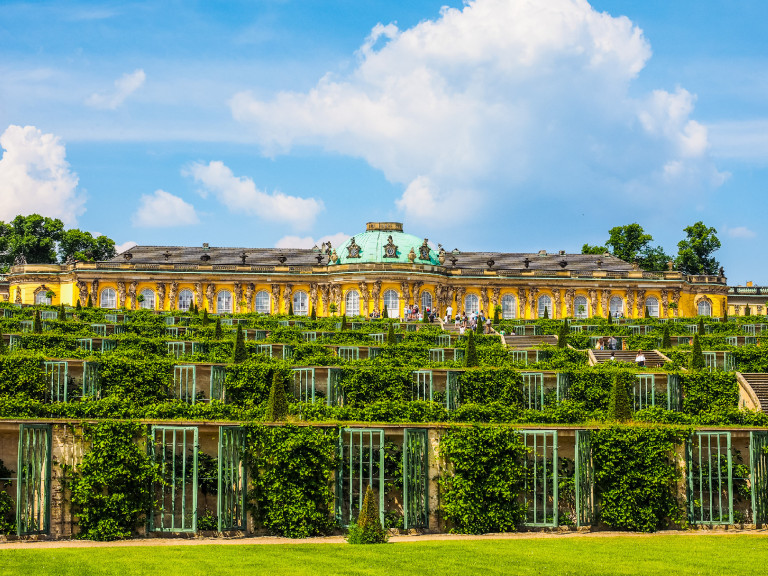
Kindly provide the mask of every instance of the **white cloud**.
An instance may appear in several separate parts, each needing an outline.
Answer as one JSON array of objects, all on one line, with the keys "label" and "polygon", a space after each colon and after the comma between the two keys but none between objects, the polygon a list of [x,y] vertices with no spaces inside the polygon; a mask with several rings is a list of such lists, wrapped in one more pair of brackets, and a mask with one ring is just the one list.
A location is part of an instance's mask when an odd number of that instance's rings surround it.
[{"label": "white cloud", "polygon": [[139,207],[133,216],[133,225],[140,227],[155,227],[162,228],[183,226],[197,224],[199,220],[193,205],[176,196],[162,190],[157,190],[151,195],[142,195]]},{"label": "white cloud", "polygon": [[300,229],[308,228],[314,221],[316,217],[324,208],[322,201],[312,198],[303,198],[284,194],[280,192],[267,193],[258,189],[251,178],[235,176],[230,169],[220,161],[212,161],[207,164],[195,163],[184,170],[183,174],[191,177],[204,186],[202,194],[212,193],[232,212],[254,215],[266,221],[287,222]]},{"label": "white cloud", "polygon": [[724,227],[724,231],[727,236],[734,238],[742,238],[747,239],[756,237],[756,233],[750,229],[744,226],[738,226],[736,227]]},{"label": "white cloud", "polygon": [[712,145],[712,154],[718,157],[762,163],[768,162],[768,118],[757,118],[746,121],[739,121],[717,122],[709,125],[708,129],[711,135]]},{"label": "white cloud", "polygon": [[66,148],[55,135],[43,133],[34,126],[22,126],[10,125],[0,137],[0,147],[4,150],[0,163],[0,219],[9,220],[18,215],[27,215],[35,213],[50,217],[59,218],[69,227],[76,226],[78,216],[84,212],[85,196],[77,190],[78,178],[66,160]]},{"label": "white cloud", "polygon": [[708,130],[691,118],[696,97],[680,87],[673,92],[657,90],[634,97],[629,88],[652,54],[641,30],[628,19],[595,11],[585,0],[472,0],[460,9],[444,8],[438,17],[402,31],[392,24],[376,26],[360,48],[357,67],[343,78],[328,74],[307,92],[281,92],[264,101],[247,92],[235,93],[229,104],[234,118],[248,125],[267,156],[287,152],[293,147],[308,145],[363,159],[405,190],[395,204],[407,214],[430,219],[435,210],[443,211],[470,192],[475,208],[508,208],[534,188],[555,196],[573,195],[576,186],[590,193],[620,193],[623,200],[648,205],[649,195],[662,200],[715,187],[722,181],[708,156]]},{"label": "white cloud", "polygon": [[94,93],[86,100],[86,104],[95,108],[113,110],[122,105],[126,98],[140,88],[145,83],[146,77],[145,73],[142,69],[138,69],[133,72],[124,74],[114,82],[114,90],[108,92]]},{"label": "white cloud", "polygon": [[119,244],[115,245],[115,249],[117,254],[120,254],[128,250],[133,247],[139,245],[134,241],[126,241],[126,242]]},{"label": "white cloud", "polygon": [[278,240],[275,245],[276,248],[311,248],[315,246],[319,247],[322,243],[330,241],[332,246],[336,248],[340,246],[350,238],[350,235],[342,232],[324,236],[315,240],[311,236],[302,237],[289,235]]}]

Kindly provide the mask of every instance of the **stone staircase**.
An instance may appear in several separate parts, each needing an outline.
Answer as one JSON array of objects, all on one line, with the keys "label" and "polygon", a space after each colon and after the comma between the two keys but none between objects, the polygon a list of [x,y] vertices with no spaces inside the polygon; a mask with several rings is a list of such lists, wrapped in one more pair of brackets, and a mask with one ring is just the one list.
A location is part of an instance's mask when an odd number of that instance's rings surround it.
[{"label": "stone staircase", "polygon": [[765,412],[768,408],[768,374],[764,373],[741,373],[737,372],[737,378],[741,388],[746,390],[740,390],[740,396],[745,395],[746,404],[740,402],[744,407],[751,408]]},{"label": "stone staircase", "polygon": [[532,349],[540,346],[544,344],[557,345],[557,336],[553,335],[529,336],[517,336],[505,335],[504,339],[506,346],[510,349],[518,350],[525,349]]},{"label": "stone staircase", "polygon": [[[645,367],[662,367],[668,359],[654,350],[643,350],[646,360]],[[638,351],[620,350],[613,351],[616,361],[634,363]],[[590,356],[594,358],[595,364],[609,361],[612,351],[608,350],[589,350]]]}]

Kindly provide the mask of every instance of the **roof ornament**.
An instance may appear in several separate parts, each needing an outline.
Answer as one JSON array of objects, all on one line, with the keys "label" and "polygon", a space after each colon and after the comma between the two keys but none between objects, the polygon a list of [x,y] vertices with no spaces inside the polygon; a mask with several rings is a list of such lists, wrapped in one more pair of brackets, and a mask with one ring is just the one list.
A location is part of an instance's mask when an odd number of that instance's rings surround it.
[{"label": "roof ornament", "polygon": [[316,258],[318,264],[321,264],[323,259],[323,254],[321,253],[316,256],[315,255],[315,260]]},{"label": "roof ornament", "polygon": [[410,251],[407,256],[409,261],[413,264],[414,263],[416,258],[416,254],[414,249],[415,248],[411,247]]},{"label": "roof ornament", "polygon": [[211,257],[210,255],[206,253],[207,254],[203,254],[200,258],[201,261],[206,262],[210,261]]},{"label": "roof ornament", "polygon": [[133,255],[131,252],[125,252],[123,255],[123,256],[126,261],[130,261],[132,259]]},{"label": "roof ornament", "polygon": [[492,269],[495,263],[495,261],[493,258],[489,258],[487,262],[486,263],[490,271],[491,268]]},{"label": "roof ornament", "polygon": [[281,265],[285,263],[287,261],[287,257],[282,254],[280,255],[279,255],[277,259],[278,261]]},{"label": "roof ornament", "polygon": [[566,268],[566,267],[568,263],[567,261],[563,259],[564,260],[559,261],[559,264],[561,268]]},{"label": "roof ornament", "polygon": [[244,250],[240,255],[240,257],[242,265],[244,265],[246,264],[246,260],[248,256]]},{"label": "roof ornament", "polygon": [[331,264],[335,264],[338,262],[339,258],[337,254],[335,249],[332,249],[332,251],[330,255],[329,262]]},{"label": "roof ornament", "polygon": [[458,261],[458,257],[457,259],[456,256],[452,256],[450,259],[451,262],[454,267],[456,266],[456,262]]},{"label": "roof ornament", "polygon": [[445,261],[446,257],[446,253],[442,245],[438,244],[439,253],[438,254],[438,260],[440,265],[443,265]]},{"label": "roof ornament", "polygon": [[27,261],[23,253],[19,253],[15,258],[14,261],[14,265],[17,266],[26,265]]},{"label": "roof ornament", "polygon": [[384,251],[383,258],[397,258],[398,247],[394,244],[392,235],[389,235],[387,243],[384,247]]},{"label": "roof ornament", "polygon": [[527,256],[523,261],[524,266],[527,270],[528,269],[531,262],[531,261]]},{"label": "roof ornament", "polygon": [[330,241],[322,242],[320,250],[327,255],[331,256],[330,255],[333,250],[332,245]]},{"label": "roof ornament", "polygon": [[422,260],[430,260],[430,249],[428,244],[428,240],[429,239],[425,238],[422,245],[419,248],[419,258]]},{"label": "roof ornament", "polygon": [[347,247],[348,253],[347,258],[360,258],[361,249],[359,245],[357,245],[354,237],[352,237],[348,246]]},{"label": "roof ornament", "polygon": [[161,255],[163,255],[166,261],[168,261],[172,255],[173,254],[169,251],[167,250]]}]

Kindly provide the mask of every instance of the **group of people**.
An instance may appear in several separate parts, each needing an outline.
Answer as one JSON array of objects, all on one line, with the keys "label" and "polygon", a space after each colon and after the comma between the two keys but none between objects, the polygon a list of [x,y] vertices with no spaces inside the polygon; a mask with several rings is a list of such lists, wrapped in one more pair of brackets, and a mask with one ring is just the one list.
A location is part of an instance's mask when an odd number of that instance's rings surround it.
[{"label": "group of people", "polygon": [[473,331],[477,330],[478,324],[483,326],[483,330],[485,334],[490,334],[492,330],[492,319],[484,315],[482,309],[478,312],[470,312],[468,315],[466,311],[462,314],[457,312],[454,317],[452,307],[448,305],[443,322],[445,323],[454,322],[455,327],[459,330],[459,334],[463,335],[467,329]]},{"label": "group of people", "polygon": [[[643,351],[639,350],[636,355],[635,362],[638,367],[645,367],[646,358]],[[608,362],[615,362],[616,360],[615,356],[615,352],[612,351]]]},{"label": "group of people", "polygon": [[618,340],[613,336],[608,337],[603,337],[598,339],[595,346],[596,350],[619,350],[619,345]]},{"label": "group of people", "polygon": [[[425,316],[429,322],[434,322],[436,316],[436,312],[428,306],[422,312],[418,305],[406,305],[404,311],[403,317],[405,321],[423,321]],[[369,314],[370,319],[377,319],[382,318],[382,313],[376,310]]]}]

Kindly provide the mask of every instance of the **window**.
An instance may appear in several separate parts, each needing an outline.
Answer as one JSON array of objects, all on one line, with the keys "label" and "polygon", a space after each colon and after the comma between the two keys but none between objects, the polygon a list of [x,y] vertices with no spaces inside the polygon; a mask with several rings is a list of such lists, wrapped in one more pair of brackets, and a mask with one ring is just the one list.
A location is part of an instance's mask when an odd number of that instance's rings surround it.
[{"label": "window", "polygon": [[387,309],[389,317],[399,317],[399,297],[398,293],[394,290],[386,290],[383,295],[384,305]]},{"label": "window", "polygon": [[507,294],[502,297],[501,305],[502,307],[502,319],[512,319],[516,318],[517,309],[517,305],[516,298],[511,294]]},{"label": "window", "polygon": [[216,312],[220,314],[225,313],[232,313],[232,293],[227,290],[220,290],[217,296],[216,305]]},{"label": "window", "polygon": [[574,314],[575,318],[583,319],[588,317],[588,305],[587,298],[583,296],[577,296],[574,300]]},{"label": "window", "polygon": [[105,288],[107,289],[102,290],[100,296],[100,301],[99,306],[102,308],[117,308],[116,293],[114,289],[110,288]]},{"label": "window", "polygon": [[35,304],[51,305],[51,298],[47,298],[47,290],[41,290],[35,294]]},{"label": "window", "polygon": [[294,315],[307,316],[309,312],[308,309],[308,296],[306,292],[302,291],[296,291],[293,295],[293,309]]},{"label": "window", "polygon": [[183,289],[185,290],[181,290],[178,296],[178,309],[181,311],[188,311],[192,304],[194,299],[194,295],[192,291],[188,289]]},{"label": "window", "polygon": [[146,309],[155,310],[155,292],[150,289],[145,289],[140,292],[140,294],[143,298],[143,300],[139,306],[142,309]]},{"label": "window", "polygon": [[421,295],[421,312],[426,314],[427,309],[432,309],[433,302],[433,298],[431,292],[424,291]]},{"label": "window", "polygon": [[256,312],[265,314],[269,314],[271,310],[271,306],[270,295],[267,291],[263,290],[256,294],[255,299],[254,307]]},{"label": "window", "polygon": [[477,314],[479,311],[479,299],[477,295],[473,294],[466,294],[464,304],[466,314]]},{"label": "window", "polygon": [[538,300],[538,317],[543,318],[546,311],[548,318],[553,318],[552,311],[552,305],[551,298],[547,295],[541,295]]},{"label": "window", "polygon": [[711,310],[711,303],[704,299],[700,299],[698,303],[698,315],[703,316],[711,316],[712,311]]},{"label": "window", "polygon": [[610,300],[609,309],[612,317],[620,317],[623,313],[623,299],[617,296],[613,296]]},{"label": "window", "polygon": [[347,292],[345,300],[345,314],[348,316],[360,316],[360,297],[359,293],[355,290],[351,290]]},{"label": "window", "polygon": [[645,306],[647,310],[650,317],[659,318],[659,303],[657,297],[648,297],[645,302]]}]

